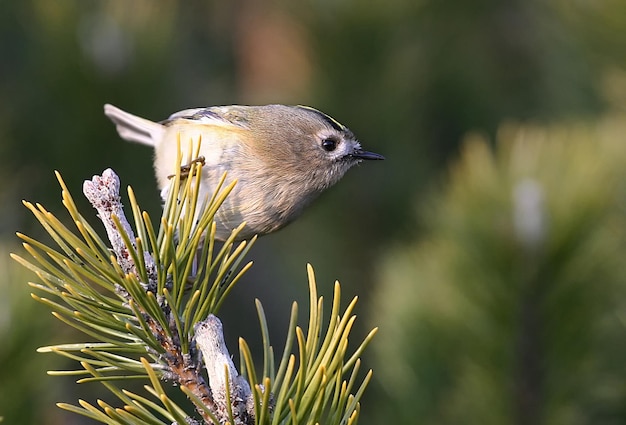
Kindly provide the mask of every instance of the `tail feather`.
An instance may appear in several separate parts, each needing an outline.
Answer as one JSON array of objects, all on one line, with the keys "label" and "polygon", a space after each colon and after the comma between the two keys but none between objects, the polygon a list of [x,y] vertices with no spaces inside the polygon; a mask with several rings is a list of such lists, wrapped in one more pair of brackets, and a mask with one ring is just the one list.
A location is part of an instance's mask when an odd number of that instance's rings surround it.
[{"label": "tail feather", "polygon": [[104,104],[104,113],[116,126],[117,132],[123,139],[154,147],[157,142],[161,139],[165,128],[160,124],[137,116],[124,111],[110,104]]}]

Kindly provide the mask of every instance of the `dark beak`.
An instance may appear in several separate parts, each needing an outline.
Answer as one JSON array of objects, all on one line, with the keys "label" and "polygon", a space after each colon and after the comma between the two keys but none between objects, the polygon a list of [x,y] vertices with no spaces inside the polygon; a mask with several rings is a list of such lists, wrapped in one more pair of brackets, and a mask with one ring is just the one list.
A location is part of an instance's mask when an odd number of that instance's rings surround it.
[{"label": "dark beak", "polygon": [[353,152],[351,156],[357,159],[366,160],[382,160],[386,159],[382,155],[372,152],[366,151],[359,149],[358,149]]}]

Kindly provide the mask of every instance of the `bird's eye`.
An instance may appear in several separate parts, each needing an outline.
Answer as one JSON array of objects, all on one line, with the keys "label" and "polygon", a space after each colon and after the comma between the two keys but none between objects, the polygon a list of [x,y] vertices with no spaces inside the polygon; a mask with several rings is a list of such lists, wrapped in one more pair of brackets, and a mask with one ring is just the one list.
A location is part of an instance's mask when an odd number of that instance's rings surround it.
[{"label": "bird's eye", "polygon": [[338,143],[336,139],[332,138],[327,138],[322,141],[322,147],[325,151],[330,152],[335,150],[337,146]]}]

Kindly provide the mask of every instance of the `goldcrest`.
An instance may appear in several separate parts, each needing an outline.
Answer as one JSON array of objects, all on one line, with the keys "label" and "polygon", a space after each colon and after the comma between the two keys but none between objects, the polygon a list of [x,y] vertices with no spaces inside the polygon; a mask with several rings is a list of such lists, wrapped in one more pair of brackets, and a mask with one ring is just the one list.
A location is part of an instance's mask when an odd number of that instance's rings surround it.
[{"label": "goldcrest", "polygon": [[339,181],[346,171],[363,160],[383,160],[384,156],[363,150],[351,131],[327,115],[310,107],[277,105],[255,106],[218,106],[185,110],[175,113],[164,121],[154,122],[131,114],[107,103],[104,107],[105,113],[114,123],[122,139],[154,147],[155,151],[154,167],[162,198],[166,199],[171,176],[176,173],[178,148],[182,151],[183,158],[188,158],[199,147],[199,154],[205,158],[200,187],[200,197],[212,195],[221,176],[226,172],[229,179],[237,179],[237,183],[215,216],[217,227],[216,239],[224,240],[230,236],[231,231],[245,221],[246,225],[238,237],[243,239],[276,231],[293,221],[318,195]]}]

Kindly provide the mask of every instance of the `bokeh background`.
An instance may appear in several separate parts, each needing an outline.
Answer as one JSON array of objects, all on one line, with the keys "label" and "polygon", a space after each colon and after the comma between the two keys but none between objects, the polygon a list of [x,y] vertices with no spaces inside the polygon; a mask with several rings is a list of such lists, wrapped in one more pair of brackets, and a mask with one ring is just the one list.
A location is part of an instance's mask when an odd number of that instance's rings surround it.
[{"label": "bokeh background", "polygon": [[356,167],[290,227],[259,240],[249,256],[256,263],[221,312],[230,348],[240,335],[258,346],[260,337],[252,299],[259,298],[266,308],[275,346],[281,347],[292,300],[307,304],[305,263],[314,264],[321,292],[330,298],[333,280],[341,280],[345,299],[360,296],[355,342],[376,325],[381,330],[363,360],[376,373],[362,405],[361,424],[621,424],[626,422],[626,3],[622,0],[521,0],[435,1],[431,0],[187,1],[7,0],[0,2],[0,330],[0,414],[8,424],[83,424],[91,422],[56,408],[53,402],[106,397],[102,387],[44,375],[47,369],[74,367],[56,356],[35,353],[35,347],[76,338],[30,298],[26,282],[34,277],[8,260],[8,251],[20,252],[16,231],[45,239],[40,227],[21,204],[22,199],[39,202],[65,219],[53,170],[59,170],[86,216],[93,210],[80,197],[82,181],[110,166],[135,190],[142,206],[156,218],[160,205],[148,149],[121,141],[101,109],[108,102],[157,121],[183,108],[225,104],[303,103],[323,110],[352,129],[366,148],[384,154],[388,160]]}]

